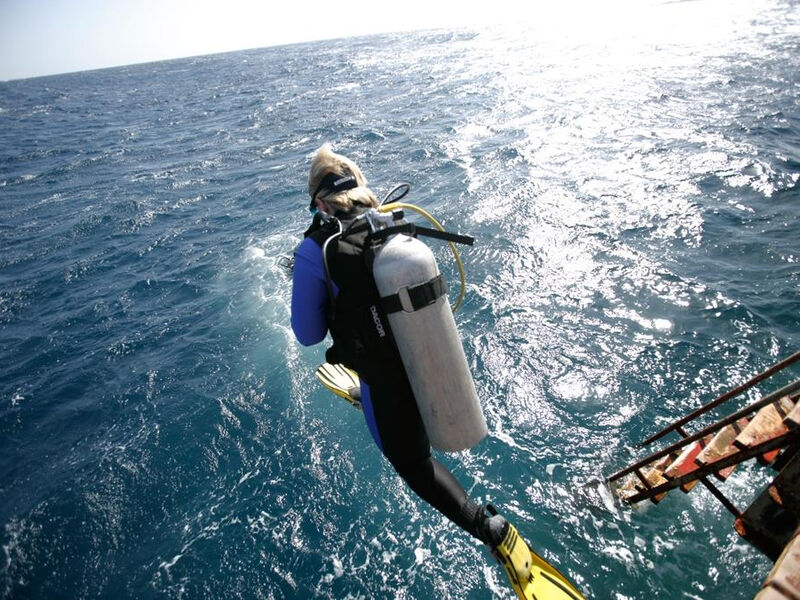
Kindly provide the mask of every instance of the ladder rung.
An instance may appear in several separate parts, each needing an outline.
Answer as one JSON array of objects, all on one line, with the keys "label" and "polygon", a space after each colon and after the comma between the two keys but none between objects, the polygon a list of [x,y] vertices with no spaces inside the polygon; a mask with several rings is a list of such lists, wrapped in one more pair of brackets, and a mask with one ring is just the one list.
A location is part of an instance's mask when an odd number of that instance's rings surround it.
[{"label": "ladder rung", "polygon": [[[745,429],[748,424],[747,418],[743,418],[725,427],[716,434],[702,453],[697,457],[696,461],[698,465],[703,466],[709,464],[738,452],[738,449],[732,444],[735,438]],[[723,481],[732,473],[736,465],[732,465],[714,472],[717,478]]]},{"label": "ladder rung", "polygon": [[757,445],[786,433],[788,429],[783,420],[794,408],[794,404],[787,395],[778,400],[765,406],[758,411],[749,424],[736,438],[733,443],[738,449],[745,449]]},{"label": "ladder rung", "polygon": [[[664,471],[671,465],[672,461],[676,458],[676,454],[670,454],[656,461],[643,469],[643,475],[650,487],[655,487],[668,481],[663,475]],[[658,503],[665,497],[667,492],[664,492],[653,496],[649,499],[654,503]],[[646,491],[647,488],[641,482],[637,485],[638,491]]]},{"label": "ladder rung", "polygon": [[784,418],[784,424],[791,430],[795,429],[800,428],[800,403],[797,403],[790,413]]},{"label": "ladder rung", "polygon": [[[677,455],[675,453],[663,457],[652,463],[643,467],[638,470],[639,475],[635,472],[628,477],[623,483],[616,488],[617,495],[624,501],[628,501],[629,498],[639,494],[646,493],[648,489],[662,484],[667,482],[663,475],[664,470],[668,468]],[[666,495],[666,491],[649,498],[653,503],[659,503]],[[646,484],[640,479],[639,474],[646,482]]]},{"label": "ladder rung", "polygon": [[[695,459],[703,450],[712,437],[710,434],[705,438],[698,440],[686,447],[682,453],[673,461],[663,474],[665,479],[671,480],[696,470],[698,466]],[[683,493],[688,493],[697,484],[699,480],[694,480],[680,486]]]}]

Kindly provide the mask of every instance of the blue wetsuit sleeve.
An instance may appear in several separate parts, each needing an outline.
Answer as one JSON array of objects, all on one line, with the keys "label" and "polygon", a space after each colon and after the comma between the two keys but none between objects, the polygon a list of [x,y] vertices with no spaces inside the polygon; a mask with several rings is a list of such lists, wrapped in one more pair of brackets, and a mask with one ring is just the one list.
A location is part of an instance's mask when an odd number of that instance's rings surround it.
[{"label": "blue wetsuit sleeve", "polygon": [[[328,300],[328,293],[322,260],[322,250],[311,238],[306,238],[295,251],[291,308],[291,323],[294,334],[301,344],[308,346],[321,342],[325,338],[328,329],[326,319]],[[334,293],[338,292],[334,285]]]},{"label": "blue wetsuit sleeve", "polygon": [[[293,332],[300,343],[307,346],[322,342],[328,331],[326,317],[328,306],[328,292],[322,257],[322,250],[311,238],[306,238],[295,251],[291,311],[291,321]],[[377,425],[369,386],[362,379],[360,383],[363,413],[369,430],[378,447],[383,451],[382,441]],[[338,296],[338,288],[333,284],[334,296]]]}]

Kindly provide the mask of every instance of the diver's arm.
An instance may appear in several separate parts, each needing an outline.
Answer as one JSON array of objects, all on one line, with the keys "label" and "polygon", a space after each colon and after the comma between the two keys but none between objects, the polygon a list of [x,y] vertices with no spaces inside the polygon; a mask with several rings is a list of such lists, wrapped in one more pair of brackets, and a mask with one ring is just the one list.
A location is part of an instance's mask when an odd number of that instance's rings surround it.
[{"label": "diver's arm", "polygon": [[325,338],[327,331],[326,315],[328,299],[328,293],[324,273],[321,248],[310,238],[306,238],[296,250],[293,277],[291,312],[291,323],[294,334],[300,343],[305,346],[317,344]]}]

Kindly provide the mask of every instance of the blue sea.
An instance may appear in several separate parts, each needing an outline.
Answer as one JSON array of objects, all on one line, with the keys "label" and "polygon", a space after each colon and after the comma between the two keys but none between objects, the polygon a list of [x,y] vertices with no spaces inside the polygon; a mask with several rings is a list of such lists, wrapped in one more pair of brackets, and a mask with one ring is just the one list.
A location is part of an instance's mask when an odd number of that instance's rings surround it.
[{"label": "blue sea", "polygon": [[[491,433],[472,451],[440,456],[475,498],[494,502],[543,555],[593,599],[752,599],[771,563],[733,531],[731,515],[702,487],[633,510],[616,502],[603,477],[642,454],[634,447],[644,437],[800,348],[800,3],[786,0],[635,3],[624,13],[589,7],[586,13],[553,13],[510,27],[426,31],[308,43],[0,83],[0,597],[5,598],[511,599],[504,576],[483,548],[415,498],[378,453],[359,413],[321,387],[314,376],[325,347],[300,347],[289,328],[290,282],[277,259],[292,252],[309,221],[306,179],[312,153],[325,141],[358,162],[380,197],[401,180],[414,185],[408,200],[433,213],[450,230],[474,235],[476,244],[461,250],[467,273],[467,300],[456,316]],[[771,478],[766,468],[747,464],[720,487],[742,509]],[[452,291],[457,289],[457,270],[445,250],[432,241]],[[775,387],[764,383],[735,406]]]}]

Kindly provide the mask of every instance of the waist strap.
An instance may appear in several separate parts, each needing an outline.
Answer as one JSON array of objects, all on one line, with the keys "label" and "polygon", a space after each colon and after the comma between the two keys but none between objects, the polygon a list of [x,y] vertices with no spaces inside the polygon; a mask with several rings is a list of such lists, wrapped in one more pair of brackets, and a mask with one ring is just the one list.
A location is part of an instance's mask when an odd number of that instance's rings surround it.
[{"label": "waist strap", "polygon": [[440,274],[426,282],[418,285],[401,288],[399,292],[395,294],[381,298],[381,305],[386,314],[389,314],[403,310],[410,312],[418,310],[436,302],[439,298],[447,293],[447,288],[445,278]]}]

